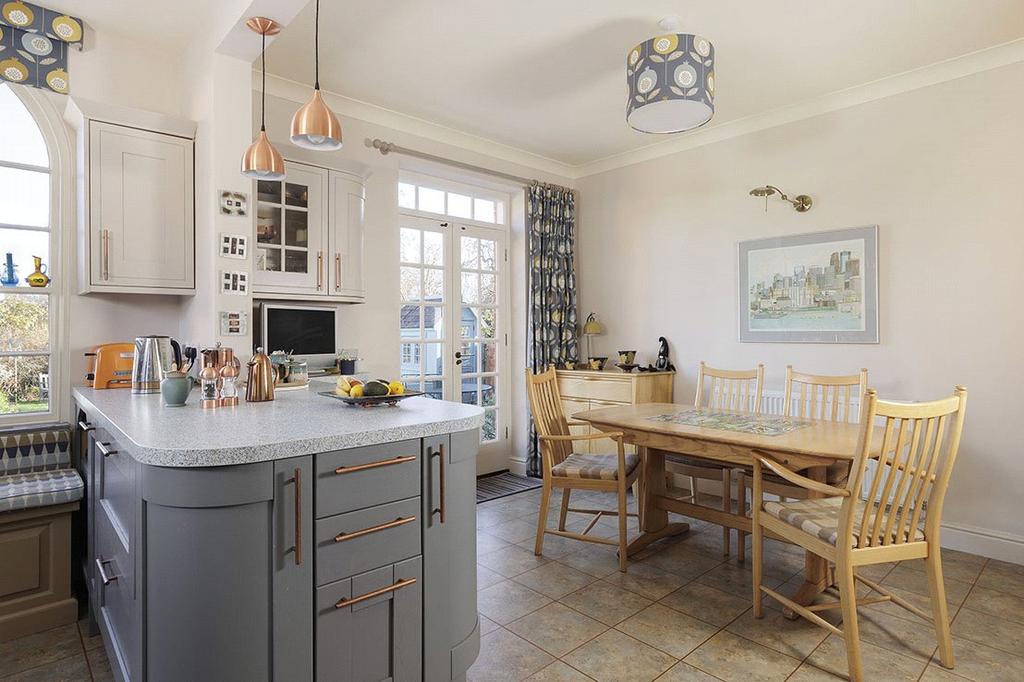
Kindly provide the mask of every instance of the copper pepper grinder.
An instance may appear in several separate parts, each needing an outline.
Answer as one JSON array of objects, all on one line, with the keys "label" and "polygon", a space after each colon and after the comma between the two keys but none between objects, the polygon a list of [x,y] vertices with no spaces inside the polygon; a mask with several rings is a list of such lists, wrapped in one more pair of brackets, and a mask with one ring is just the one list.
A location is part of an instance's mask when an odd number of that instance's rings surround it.
[{"label": "copper pepper grinder", "polygon": [[214,359],[208,356],[204,356],[203,367],[199,375],[201,391],[201,407],[205,409],[211,409],[219,406],[219,388],[220,374],[216,367]]},{"label": "copper pepper grinder", "polygon": [[219,406],[237,406],[239,403],[237,382],[240,374],[240,364],[237,358],[234,356],[233,349],[224,347],[220,350],[222,365],[219,371],[221,381]]},{"label": "copper pepper grinder", "polygon": [[257,347],[256,352],[248,362],[248,374],[246,390],[246,402],[274,401],[274,388],[276,372],[270,359],[263,351],[263,347]]}]

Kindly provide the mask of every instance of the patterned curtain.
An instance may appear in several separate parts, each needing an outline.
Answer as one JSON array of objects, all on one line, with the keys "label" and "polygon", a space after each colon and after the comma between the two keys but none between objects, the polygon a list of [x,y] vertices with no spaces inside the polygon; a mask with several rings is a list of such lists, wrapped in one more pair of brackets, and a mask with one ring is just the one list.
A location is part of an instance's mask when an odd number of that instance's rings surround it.
[{"label": "patterned curtain", "polygon": [[68,57],[67,52],[69,45],[82,50],[83,24],[81,19],[53,10],[20,0],[5,0],[0,7],[0,79],[50,90],[63,94],[69,93]]},{"label": "patterned curtain", "polygon": [[[568,360],[578,360],[576,284],[574,261],[575,198],[572,190],[551,185],[535,184],[528,188],[528,212],[529,292],[530,304],[528,317],[529,353],[528,363],[534,372],[544,371],[549,365],[559,365]],[[531,419],[529,446],[528,473],[532,476],[541,476],[542,472],[536,431]]]}]

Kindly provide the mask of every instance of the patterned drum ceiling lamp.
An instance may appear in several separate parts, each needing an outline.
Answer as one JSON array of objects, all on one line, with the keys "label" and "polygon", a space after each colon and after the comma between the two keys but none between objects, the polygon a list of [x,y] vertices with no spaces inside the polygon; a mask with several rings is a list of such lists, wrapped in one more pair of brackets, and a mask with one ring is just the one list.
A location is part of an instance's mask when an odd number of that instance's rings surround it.
[{"label": "patterned drum ceiling lamp", "polygon": [[253,17],[246,22],[247,27],[262,36],[261,58],[262,62],[261,123],[260,133],[257,138],[249,147],[243,156],[241,172],[244,176],[261,180],[281,180],[285,178],[284,162],[282,156],[271,143],[265,131],[265,100],[266,86],[265,44],[267,35],[275,35],[280,32],[280,25],[270,19],[263,17]]},{"label": "patterned drum ceiling lamp", "polygon": [[714,111],[714,48],[708,40],[698,35],[678,33],[679,23],[677,18],[667,18],[658,23],[664,33],[648,40],[632,49],[627,58],[627,78],[629,93],[626,116],[628,125],[641,132],[650,133],[677,133],[700,127],[712,118]]},{"label": "patterned drum ceiling lamp", "polygon": [[291,125],[291,143],[307,149],[323,151],[332,151],[342,148],[342,134],[340,122],[323,100],[320,89],[319,78],[319,53],[318,49],[319,21],[319,0],[316,0],[315,29],[315,82],[314,91],[310,101],[298,110],[293,117]]}]

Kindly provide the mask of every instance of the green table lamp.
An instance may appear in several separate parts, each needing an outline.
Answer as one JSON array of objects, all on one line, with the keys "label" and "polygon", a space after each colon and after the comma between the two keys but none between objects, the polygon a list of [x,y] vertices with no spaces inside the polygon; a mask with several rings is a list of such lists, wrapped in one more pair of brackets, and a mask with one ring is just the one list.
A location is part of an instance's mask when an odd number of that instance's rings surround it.
[{"label": "green table lamp", "polygon": [[587,337],[588,353],[588,358],[593,357],[592,352],[592,340],[593,336],[604,334],[604,327],[597,319],[595,313],[590,313],[587,318],[583,328],[583,335]]}]

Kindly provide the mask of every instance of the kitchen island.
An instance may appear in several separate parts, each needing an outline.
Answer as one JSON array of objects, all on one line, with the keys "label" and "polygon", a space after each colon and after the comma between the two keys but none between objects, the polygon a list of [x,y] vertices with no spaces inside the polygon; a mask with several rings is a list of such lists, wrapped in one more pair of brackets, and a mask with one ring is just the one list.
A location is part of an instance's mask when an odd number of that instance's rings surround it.
[{"label": "kitchen island", "polygon": [[308,390],[279,392],[274,401],[213,410],[200,410],[196,394],[185,407],[164,407],[159,395],[132,395],[126,390],[73,389],[78,411],[81,473],[86,481],[86,560],[83,565],[90,596],[90,612],[101,632],[116,677],[125,680],[461,680],[479,651],[475,561],[475,464],[483,415],[481,408],[414,397],[394,407],[354,408],[315,393],[332,385],[314,382]]}]

